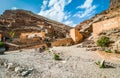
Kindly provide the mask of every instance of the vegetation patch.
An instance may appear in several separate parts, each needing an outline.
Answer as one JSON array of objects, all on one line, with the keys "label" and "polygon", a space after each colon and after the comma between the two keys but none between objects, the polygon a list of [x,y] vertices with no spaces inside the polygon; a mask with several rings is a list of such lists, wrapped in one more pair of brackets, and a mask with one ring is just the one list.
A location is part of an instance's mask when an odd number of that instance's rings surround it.
[{"label": "vegetation patch", "polygon": [[59,55],[55,53],[54,56],[55,61],[56,60],[60,60],[60,56]]},{"label": "vegetation patch", "polygon": [[102,37],[98,40],[97,41],[97,45],[101,47],[108,47],[110,43],[110,41],[109,37],[104,36]]},{"label": "vegetation patch", "polygon": [[112,53],[111,49],[107,49],[106,51],[105,49],[105,52],[110,53]]},{"label": "vegetation patch", "polygon": [[102,61],[95,62],[97,66],[98,64],[99,68],[105,68],[105,61],[104,60]]},{"label": "vegetation patch", "polygon": [[3,47],[4,46],[4,42],[0,42],[0,47]]}]

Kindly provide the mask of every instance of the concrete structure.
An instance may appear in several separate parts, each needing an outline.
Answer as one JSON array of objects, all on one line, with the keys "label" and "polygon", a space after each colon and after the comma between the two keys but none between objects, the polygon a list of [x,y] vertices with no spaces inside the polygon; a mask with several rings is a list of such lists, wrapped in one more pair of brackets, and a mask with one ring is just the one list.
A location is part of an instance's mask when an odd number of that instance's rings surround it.
[{"label": "concrete structure", "polygon": [[70,36],[76,44],[77,43],[78,43],[82,41],[83,39],[83,35],[76,29],[71,29],[70,32]]},{"label": "concrete structure", "polygon": [[120,17],[114,17],[116,18],[112,18],[104,21],[98,22],[93,24],[93,33],[94,39],[96,39],[98,35],[99,34],[103,31],[112,29],[120,27]]},{"label": "concrete structure", "polygon": [[31,32],[27,33],[21,33],[20,38],[21,39],[31,39],[37,37],[39,37],[43,39],[45,38],[45,32]]}]

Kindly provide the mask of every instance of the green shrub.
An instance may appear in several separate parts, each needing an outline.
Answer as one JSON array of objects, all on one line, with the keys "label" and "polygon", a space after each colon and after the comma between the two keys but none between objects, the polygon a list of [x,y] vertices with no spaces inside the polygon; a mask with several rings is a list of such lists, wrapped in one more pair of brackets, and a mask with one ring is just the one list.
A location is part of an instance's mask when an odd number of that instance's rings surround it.
[{"label": "green shrub", "polygon": [[97,41],[97,45],[103,47],[108,47],[110,43],[110,39],[108,37],[104,36],[102,37],[98,40]]},{"label": "green shrub", "polygon": [[11,38],[13,38],[15,34],[15,32],[11,31],[10,34]]},{"label": "green shrub", "polygon": [[55,60],[59,60],[60,59],[58,54],[54,54],[54,58]]},{"label": "green shrub", "polygon": [[111,49],[109,49],[104,52],[111,53],[112,53]]},{"label": "green shrub", "polygon": [[95,62],[97,66],[98,64],[99,68],[105,68],[105,61],[104,60],[102,61]]},{"label": "green shrub", "polygon": [[0,42],[0,47],[3,47],[4,45],[4,43],[2,42]]}]

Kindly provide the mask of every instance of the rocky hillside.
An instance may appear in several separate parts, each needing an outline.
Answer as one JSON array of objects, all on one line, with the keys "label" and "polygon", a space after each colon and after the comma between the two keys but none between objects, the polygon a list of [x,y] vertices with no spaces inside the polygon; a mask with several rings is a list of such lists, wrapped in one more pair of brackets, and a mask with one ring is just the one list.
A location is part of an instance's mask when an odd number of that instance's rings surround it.
[{"label": "rocky hillside", "polygon": [[115,8],[119,6],[120,6],[120,0],[111,0],[110,7],[111,8]]},{"label": "rocky hillside", "polygon": [[37,32],[35,31],[44,31],[45,29],[49,29],[51,26],[52,30],[51,28],[51,33],[48,35],[51,37],[55,36],[57,38],[63,38],[65,37],[65,33],[67,33],[71,27],[68,26],[63,24],[49,19],[39,15],[37,15],[29,11],[23,10],[7,10],[3,13],[4,14],[0,16],[0,30],[4,31],[4,33],[6,33],[10,31],[14,31],[16,32],[16,36],[18,36],[21,32],[25,32],[29,31],[29,32],[33,31]]},{"label": "rocky hillside", "polygon": [[108,47],[107,46],[106,50],[111,50],[111,52],[118,53],[120,53],[120,28],[116,28],[116,29],[109,30],[101,32],[99,35],[98,39],[102,38],[103,37],[108,37],[110,41],[110,43]]},{"label": "rocky hillside", "polygon": [[104,11],[101,13],[96,15],[90,19],[83,22],[77,25],[76,28],[83,34],[85,38],[90,36],[92,32],[92,27],[93,23],[106,20],[107,19],[109,19],[115,17],[120,16],[120,0],[111,0],[109,9],[105,11]]}]

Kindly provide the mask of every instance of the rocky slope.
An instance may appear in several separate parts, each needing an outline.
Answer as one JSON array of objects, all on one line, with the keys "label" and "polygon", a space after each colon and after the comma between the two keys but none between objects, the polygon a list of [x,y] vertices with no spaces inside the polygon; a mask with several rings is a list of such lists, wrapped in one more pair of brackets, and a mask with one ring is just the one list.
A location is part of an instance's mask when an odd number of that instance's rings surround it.
[{"label": "rocky slope", "polygon": [[108,47],[107,46],[106,50],[111,50],[111,52],[116,53],[120,53],[120,28],[116,28],[116,29],[104,31],[103,32],[99,34],[99,38],[98,39],[102,38],[100,37],[104,37],[104,36],[109,38],[110,39],[110,43]]},{"label": "rocky slope", "polygon": [[[25,32],[30,31],[28,32],[35,31],[42,31],[46,29],[49,29],[49,25],[50,26],[52,27],[51,32],[49,35],[51,37],[55,36],[55,37],[59,38],[63,38],[65,37],[65,33],[68,32],[71,27],[68,26],[63,24],[49,19],[39,15],[37,15],[29,11],[23,10],[7,10],[3,13],[4,14],[0,16],[0,27],[1,27],[0,29],[7,33],[7,32],[11,31],[15,31],[16,32],[16,36],[18,36],[21,32]],[[59,28],[59,32],[58,30]]]},{"label": "rocky slope", "polygon": [[111,8],[115,8],[119,6],[120,6],[120,0],[111,0],[110,7]]},{"label": "rocky slope", "polygon": [[115,17],[120,16],[120,0],[111,0],[109,9],[105,11],[104,11],[101,13],[96,15],[90,19],[83,22],[77,25],[76,28],[83,34],[85,38],[90,36],[92,32],[92,27],[93,23],[106,20],[107,19],[109,19]]},{"label": "rocky slope", "polygon": [[[6,40],[11,43],[16,45],[16,44],[21,47],[24,48],[38,45],[39,47],[39,45],[44,46],[42,45],[47,45],[47,43],[51,43],[50,44],[54,41],[58,39],[65,38],[66,38],[66,34],[68,33],[71,28],[71,27],[66,25],[49,19],[42,16],[38,15],[35,14],[30,11],[23,10],[17,9],[19,10],[6,10],[0,17],[0,34],[2,33],[4,38],[2,39]],[[10,44],[9,49],[10,50],[20,49],[21,48],[12,45],[12,47]],[[23,36],[21,37],[21,34],[25,34],[26,32],[28,35],[24,36],[25,37],[27,38],[23,39],[22,40]],[[14,34],[13,39],[10,34],[12,31]],[[44,37],[44,38],[39,36],[42,36],[43,33]],[[31,36],[32,38],[28,38],[28,36],[30,37]],[[12,38],[12,42],[11,40]],[[36,33],[38,34],[35,34]],[[32,37],[33,36],[35,37]]]}]

